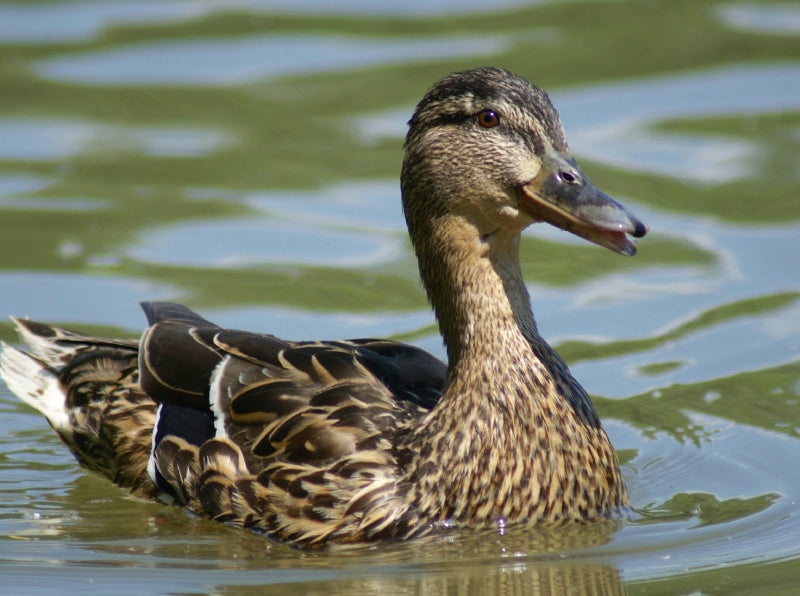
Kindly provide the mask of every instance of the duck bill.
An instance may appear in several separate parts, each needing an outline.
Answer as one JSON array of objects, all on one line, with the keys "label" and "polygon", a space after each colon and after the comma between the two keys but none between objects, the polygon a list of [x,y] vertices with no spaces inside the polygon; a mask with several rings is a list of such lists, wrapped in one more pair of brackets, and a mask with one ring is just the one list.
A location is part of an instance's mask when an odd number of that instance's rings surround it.
[{"label": "duck bill", "polygon": [[639,238],[647,234],[647,227],[623,206],[595,187],[571,157],[555,154],[545,159],[539,172],[533,180],[521,186],[519,192],[519,206],[536,221],[543,221],[622,255],[631,256],[637,252],[628,235]]}]

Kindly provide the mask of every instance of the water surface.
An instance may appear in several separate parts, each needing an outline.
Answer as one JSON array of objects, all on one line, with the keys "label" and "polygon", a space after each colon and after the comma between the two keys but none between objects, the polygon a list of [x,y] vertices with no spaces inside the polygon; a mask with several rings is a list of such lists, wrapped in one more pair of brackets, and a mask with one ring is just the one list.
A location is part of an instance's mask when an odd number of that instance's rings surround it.
[{"label": "water surface", "polygon": [[[284,594],[486,593],[795,593],[800,570],[800,477],[800,265],[800,14],[792,3],[684,0],[532,2],[407,2],[135,2],[0,2],[0,255],[0,312],[57,322],[87,331],[133,337],[144,324],[136,303],[148,299],[181,300],[221,324],[301,339],[384,336],[405,339],[445,357],[405,233],[397,184],[405,122],[427,87],[447,72],[487,63],[510,68],[549,90],[560,111],[573,152],[598,185],[630,206],[651,228],[634,259],[624,259],[552,228],[534,226],[523,238],[523,267],[540,327],[593,396],[620,455],[638,517],[629,524],[580,526],[557,530],[510,528],[503,532],[454,532],[412,543],[309,555],[156,503],[141,502],[78,466],[42,419],[0,386],[0,567],[4,593],[262,593],[280,589]],[[2,339],[16,342],[10,323],[0,323]]]}]

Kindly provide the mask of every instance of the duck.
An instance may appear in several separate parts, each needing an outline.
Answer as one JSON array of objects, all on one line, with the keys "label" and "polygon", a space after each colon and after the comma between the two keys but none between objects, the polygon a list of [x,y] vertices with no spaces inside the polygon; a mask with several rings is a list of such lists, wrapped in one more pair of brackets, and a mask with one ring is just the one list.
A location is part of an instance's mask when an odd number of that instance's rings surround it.
[{"label": "duck", "polygon": [[423,285],[437,320],[447,354],[447,363],[417,347],[392,340],[290,341],[266,334],[221,328],[182,305],[166,302],[141,303],[149,325],[138,340],[95,337],[12,316],[25,349],[3,344],[0,375],[12,392],[41,413],[81,464],[143,498],[171,502],[198,515],[266,535],[273,540],[310,550],[415,538],[443,528],[482,528],[624,519],[631,508],[618,458],[588,395],[553,348],[539,334],[518,257],[523,229],[543,221],[619,254],[631,257],[647,228],[633,213],[597,188],[571,155],[558,113],[545,92],[522,77],[500,68],[484,67],[449,74],[432,86],[413,111],[405,141],[400,183],[403,209]]}]

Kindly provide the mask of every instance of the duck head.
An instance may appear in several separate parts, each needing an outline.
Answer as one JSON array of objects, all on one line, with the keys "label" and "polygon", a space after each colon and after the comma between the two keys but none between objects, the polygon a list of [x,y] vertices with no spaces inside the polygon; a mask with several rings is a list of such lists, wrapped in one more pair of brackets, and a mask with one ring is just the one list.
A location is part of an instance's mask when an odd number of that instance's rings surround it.
[{"label": "duck head", "polygon": [[442,218],[459,220],[462,229],[471,228],[483,241],[505,236],[517,237],[522,230],[533,222],[545,222],[624,255],[633,255],[637,251],[629,236],[638,238],[646,235],[647,227],[624,207],[595,187],[570,154],[560,119],[547,94],[526,80],[505,70],[494,68],[481,68],[451,74],[433,86],[418,105],[409,123],[401,181],[404,209],[412,240],[417,247],[433,223]]}]

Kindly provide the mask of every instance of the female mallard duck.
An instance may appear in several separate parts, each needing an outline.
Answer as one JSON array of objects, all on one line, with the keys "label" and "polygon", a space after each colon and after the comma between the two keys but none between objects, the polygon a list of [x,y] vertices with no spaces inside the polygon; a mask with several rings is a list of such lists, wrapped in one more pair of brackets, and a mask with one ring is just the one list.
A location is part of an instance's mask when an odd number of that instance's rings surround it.
[{"label": "female mallard duck", "polygon": [[590,183],[569,153],[560,120],[545,92],[509,72],[490,67],[448,75],[425,95],[409,123],[401,180],[404,210],[423,281],[438,320],[450,360],[447,366],[421,349],[391,341],[365,339],[333,342],[289,342],[272,336],[220,328],[182,306],[166,303],[143,304],[150,325],[139,342],[88,337],[30,321],[15,320],[32,354],[6,346],[0,358],[3,378],[13,392],[43,413],[80,462],[144,497],[167,495],[194,512],[308,548],[416,536],[442,524],[477,527],[501,524],[586,520],[618,516],[629,504],[617,457],[588,396],[537,331],[519,262],[520,232],[533,222],[545,221],[626,256],[636,251],[626,235],[644,236],[646,226]]}]

